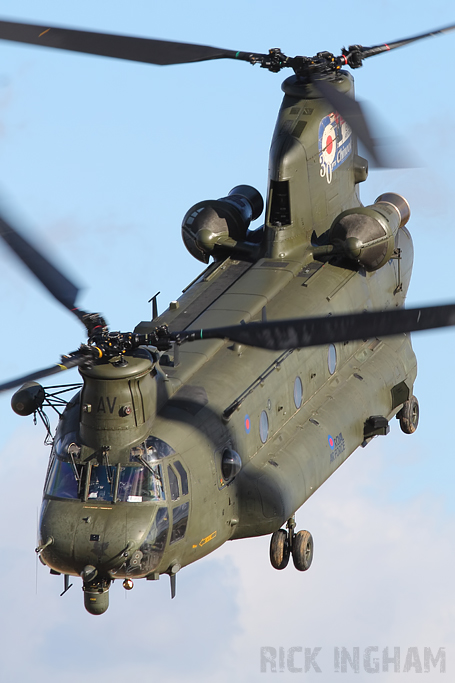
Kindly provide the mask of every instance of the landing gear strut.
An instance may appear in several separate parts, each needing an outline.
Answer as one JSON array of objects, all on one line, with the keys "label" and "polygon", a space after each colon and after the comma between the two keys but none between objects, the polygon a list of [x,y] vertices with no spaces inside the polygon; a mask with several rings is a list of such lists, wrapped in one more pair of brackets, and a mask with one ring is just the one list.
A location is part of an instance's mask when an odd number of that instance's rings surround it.
[{"label": "landing gear strut", "polygon": [[300,571],[307,571],[311,565],[313,556],[313,539],[311,535],[308,531],[300,531],[296,533],[294,531],[296,524],[294,515],[288,520],[286,526],[288,530],[280,529],[272,534],[270,545],[270,560],[273,567],[279,570],[284,569],[288,564],[290,556],[292,553],[293,562],[296,569]]}]

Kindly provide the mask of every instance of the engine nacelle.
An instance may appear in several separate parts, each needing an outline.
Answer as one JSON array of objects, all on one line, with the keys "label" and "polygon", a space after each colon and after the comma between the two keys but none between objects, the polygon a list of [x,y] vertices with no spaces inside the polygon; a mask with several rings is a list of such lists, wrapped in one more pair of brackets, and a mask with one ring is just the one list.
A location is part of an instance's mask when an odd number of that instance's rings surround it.
[{"label": "engine nacelle", "polygon": [[373,205],[365,207],[359,207],[345,211],[336,218],[329,231],[329,242],[338,250],[343,251],[348,258],[356,261],[368,271],[374,271],[385,265],[393,254],[395,246],[395,237],[399,228],[404,227],[410,218],[410,208],[406,200],[398,194],[392,193],[386,193],[379,196]]},{"label": "engine nacelle", "polygon": [[185,216],[182,223],[182,236],[185,246],[193,256],[204,263],[208,263],[210,257],[216,249],[224,248],[233,251],[245,241],[246,233],[251,221],[259,217],[263,210],[263,199],[260,193],[253,187],[246,185],[240,185],[233,188],[228,196],[215,200],[208,200],[200,202],[192,207]]}]

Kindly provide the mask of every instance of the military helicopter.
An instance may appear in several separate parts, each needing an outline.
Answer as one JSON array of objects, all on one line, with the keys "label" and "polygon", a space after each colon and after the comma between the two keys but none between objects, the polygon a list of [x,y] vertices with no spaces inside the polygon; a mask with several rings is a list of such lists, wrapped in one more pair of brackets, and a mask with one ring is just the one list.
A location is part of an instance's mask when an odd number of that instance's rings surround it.
[{"label": "military helicopter", "polygon": [[[212,47],[1,21],[0,39],[164,65],[227,58],[255,63],[275,73],[290,67],[295,73],[283,82],[284,97],[272,140],[264,226],[253,232],[249,224],[263,213],[261,193],[247,185],[237,185],[227,196],[194,204],[182,221],[182,237],[190,253],[206,268],[160,316],[154,299],[152,320],[139,323],[132,333],[110,332],[102,315],[77,309],[78,288],[2,216],[0,234],[54,297],[83,323],[89,340],[55,365],[0,385],[2,391],[20,387],[11,400],[13,408],[20,415],[39,414],[46,424],[45,406],[64,406],[55,435],[48,434],[52,445],[41,510],[37,554],[53,574],[64,575],[64,593],[72,575],[82,578],[85,608],[92,614],[102,614],[108,608],[110,584],[117,578],[130,590],[136,577],[154,580],[169,574],[173,598],[179,570],[213,551],[228,540],[271,534],[270,560],[274,568],[283,570],[291,559],[299,572],[310,569],[314,542],[309,531],[295,531],[295,512],[356,448],[389,431],[389,421],[396,416],[404,433],[414,433],[418,423],[418,403],[412,392],[417,370],[409,332],[455,324],[455,305],[403,309],[412,269],[412,239],[406,227],[411,212],[405,199],[392,192],[382,194],[372,206],[362,207],[358,185],[368,177],[368,162],[357,153],[357,137],[362,141],[376,164],[382,161],[353,92],[353,79],[344,67],[360,68],[363,59],[451,29],[455,26],[376,47],[349,46],[338,57],[324,51],[313,57],[288,57],[276,48],[265,54],[229,51]],[[43,388],[36,380],[78,366],[84,385],[66,404],[60,391]]]}]

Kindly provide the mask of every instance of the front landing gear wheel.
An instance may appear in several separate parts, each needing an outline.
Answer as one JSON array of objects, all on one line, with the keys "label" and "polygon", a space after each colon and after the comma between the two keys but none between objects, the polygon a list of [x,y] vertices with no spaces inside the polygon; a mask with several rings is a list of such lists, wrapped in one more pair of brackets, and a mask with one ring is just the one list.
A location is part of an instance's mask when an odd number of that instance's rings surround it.
[{"label": "front landing gear wheel", "polygon": [[402,408],[397,415],[400,423],[401,430],[406,434],[411,434],[415,432],[417,428],[419,420],[419,405],[415,396],[413,396],[405,402]]},{"label": "front landing gear wheel", "polygon": [[288,564],[290,555],[290,551],[287,532],[283,529],[280,529],[272,534],[270,545],[270,560],[273,567],[278,570],[284,569]]},{"label": "front landing gear wheel", "polygon": [[296,533],[293,540],[292,549],[292,553],[294,565],[297,570],[302,571],[308,570],[311,565],[313,557],[313,540],[312,535],[307,531],[303,530]]}]

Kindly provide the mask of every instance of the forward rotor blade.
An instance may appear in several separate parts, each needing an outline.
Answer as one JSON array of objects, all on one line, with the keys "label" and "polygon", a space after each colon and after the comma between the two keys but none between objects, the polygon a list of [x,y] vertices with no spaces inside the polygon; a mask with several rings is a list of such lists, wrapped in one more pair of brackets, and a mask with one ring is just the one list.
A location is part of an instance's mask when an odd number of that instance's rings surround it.
[{"label": "forward rotor blade", "polygon": [[250,53],[241,52],[203,45],[167,41],[114,34],[102,33],[48,26],[4,21],[0,21],[0,39],[29,44],[139,62],[163,65],[197,62],[225,58],[249,61]]},{"label": "forward rotor blade", "polygon": [[0,385],[0,392],[12,389],[16,387],[20,386],[26,382],[33,381],[53,375],[80,365],[87,362],[87,356],[80,352],[75,352],[67,356],[62,357],[62,362],[41,370],[33,372]]},{"label": "forward rotor blade", "polygon": [[283,350],[323,345],[333,343],[396,335],[406,333],[455,325],[455,304],[440,306],[434,306],[423,308],[401,309],[324,317],[258,322],[213,329],[181,332],[179,336],[183,340],[194,341],[198,339],[225,339],[242,344],[273,350]]},{"label": "forward rotor blade", "polygon": [[[41,253],[23,237],[8,223],[0,215],[0,235],[3,239],[20,259],[48,290],[54,297],[68,309],[75,313],[75,304],[79,289]],[[77,317],[80,318],[80,314],[76,313]]]},{"label": "forward rotor blade", "polygon": [[378,45],[370,47],[361,47],[361,51],[362,59],[390,50],[407,45],[425,38],[440,35],[455,30],[455,24],[438,29],[401,40],[395,41],[390,43]]}]

